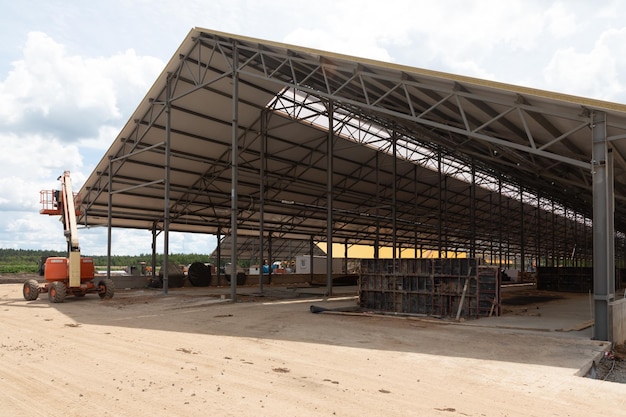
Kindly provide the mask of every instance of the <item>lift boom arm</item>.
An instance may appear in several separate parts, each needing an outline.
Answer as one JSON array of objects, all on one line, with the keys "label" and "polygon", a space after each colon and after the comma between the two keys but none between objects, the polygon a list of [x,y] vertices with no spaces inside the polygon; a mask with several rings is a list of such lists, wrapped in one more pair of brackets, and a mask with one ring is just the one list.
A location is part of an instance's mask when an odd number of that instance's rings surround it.
[{"label": "lift boom arm", "polygon": [[64,233],[68,243],[68,252],[80,252],[78,236],[78,232],[76,218],[76,208],[72,189],[72,185],[69,171],[65,171],[61,178],[62,182],[62,197],[61,195],[62,210],[64,229]]},{"label": "lift boom arm", "polygon": [[80,286],[81,278],[81,270],[80,249],[79,245],[75,203],[72,189],[72,185],[69,171],[65,171],[62,177],[62,194],[61,198],[63,206],[62,205],[64,232],[68,245],[68,263],[69,287],[75,287]]},{"label": "lift boom arm", "polygon": [[67,242],[68,252],[68,267],[69,283],[70,287],[75,287],[80,286],[81,276],[81,260],[76,217],[79,213],[76,208],[69,171],[65,171],[59,178],[63,184],[60,191],[52,191],[46,190],[42,191],[40,199],[44,207],[39,213],[50,215],[60,215],[64,228],[64,234]]}]

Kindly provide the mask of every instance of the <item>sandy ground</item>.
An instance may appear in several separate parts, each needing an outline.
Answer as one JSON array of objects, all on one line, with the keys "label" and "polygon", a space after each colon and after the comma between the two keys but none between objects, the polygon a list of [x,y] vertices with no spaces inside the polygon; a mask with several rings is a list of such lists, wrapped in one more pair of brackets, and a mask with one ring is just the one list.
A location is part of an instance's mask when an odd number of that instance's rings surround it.
[{"label": "sandy ground", "polygon": [[623,385],[576,376],[605,350],[606,344],[573,334],[442,323],[431,320],[309,313],[310,304],[331,307],[356,305],[355,298],[331,300],[241,296],[236,304],[208,295],[206,288],[171,290],[167,296],[156,290],[118,291],[112,300],[101,300],[94,293],[82,298],[68,297],[63,304],[49,304],[45,294],[35,301],[23,301],[20,284],[0,284],[0,415],[13,416],[280,416],[584,416],[597,415],[626,416],[626,392]]}]

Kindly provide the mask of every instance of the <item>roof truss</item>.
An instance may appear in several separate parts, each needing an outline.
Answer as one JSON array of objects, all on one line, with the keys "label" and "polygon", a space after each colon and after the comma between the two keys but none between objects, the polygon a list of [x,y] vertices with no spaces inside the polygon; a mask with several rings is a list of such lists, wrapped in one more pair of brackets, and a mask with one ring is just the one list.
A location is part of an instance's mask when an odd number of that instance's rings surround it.
[{"label": "roof truss", "polygon": [[[326,240],[328,196],[328,126],[332,125],[334,141],[332,199],[334,240],[351,244],[394,244],[400,247],[482,252],[522,251],[571,253],[566,242],[575,236],[579,246],[590,246],[591,190],[591,125],[595,111],[608,114],[608,135],[615,158],[616,199],[624,200],[625,170],[623,140],[626,136],[625,110],[617,105],[332,54],[194,28],[81,190],[85,224],[107,224],[109,193],[112,199],[111,224],[122,227],[163,228],[164,184],[169,184],[169,219],[171,230],[228,234],[231,226],[233,74],[238,74],[238,186],[237,227],[241,234],[258,235],[261,217],[265,233],[284,238]],[[623,215],[615,217],[617,230],[626,231]],[[167,182],[163,169],[167,164],[171,174]],[[554,243],[550,248],[544,241],[547,234]]]}]

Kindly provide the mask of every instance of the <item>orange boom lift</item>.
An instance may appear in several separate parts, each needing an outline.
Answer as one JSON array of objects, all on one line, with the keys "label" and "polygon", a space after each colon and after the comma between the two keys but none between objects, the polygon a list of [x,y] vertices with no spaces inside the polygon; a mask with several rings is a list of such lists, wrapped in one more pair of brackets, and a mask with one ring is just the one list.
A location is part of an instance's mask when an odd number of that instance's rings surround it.
[{"label": "orange boom lift", "polygon": [[67,241],[68,257],[50,257],[46,259],[44,267],[44,277],[46,282],[43,286],[33,279],[24,282],[23,291],[24,299],[28,301],[36,300],[40,293],[48,293],[49,301],[55,303],[62,303],[68,294],[81,297],[91,292],[97,292],[101,298],[111,298],[114,294],[114,283],[108,278],[95,279],[95,267],[91,258],[81,257],[80,252],[76,217],[81,214],[77,207],[80,203],[72,191],[72,185],[69,171],[65,171],[59,179],[62,183],[61,190],[41,190],[40,195],[40,200],[42,207],[39,214],[60,216],[63,224],[65,237]]}]

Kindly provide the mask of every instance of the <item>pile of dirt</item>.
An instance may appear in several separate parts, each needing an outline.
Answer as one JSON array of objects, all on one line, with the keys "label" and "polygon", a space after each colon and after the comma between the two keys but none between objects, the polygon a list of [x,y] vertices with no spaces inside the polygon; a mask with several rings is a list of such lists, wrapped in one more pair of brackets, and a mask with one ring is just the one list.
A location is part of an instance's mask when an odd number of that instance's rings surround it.
[{"label": "pile of dirt", "polygon": [[34,279],[40,282],[44,282],[45,281],[43,277],[37,274],[29,273],[12,273],[8,274],[0,274],[0,284],[13,284],[17,283],[21,284],[30,279]]}]

